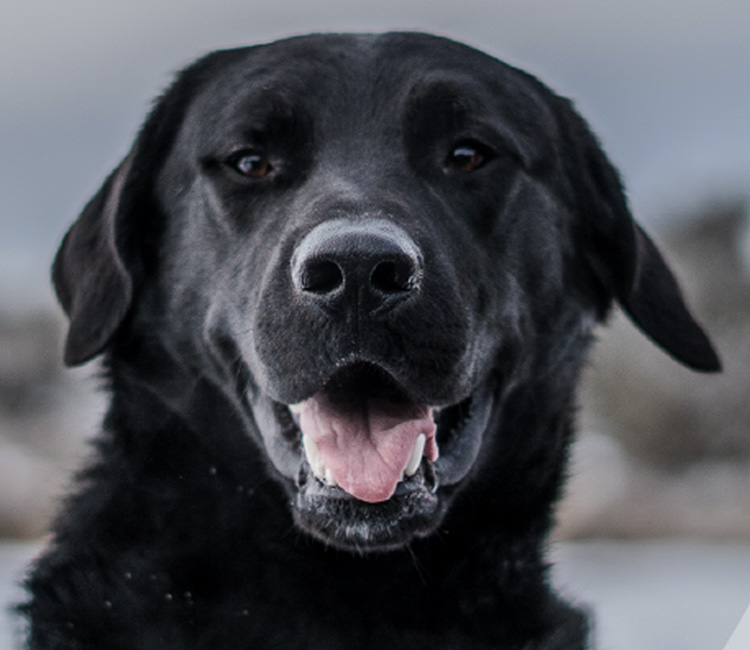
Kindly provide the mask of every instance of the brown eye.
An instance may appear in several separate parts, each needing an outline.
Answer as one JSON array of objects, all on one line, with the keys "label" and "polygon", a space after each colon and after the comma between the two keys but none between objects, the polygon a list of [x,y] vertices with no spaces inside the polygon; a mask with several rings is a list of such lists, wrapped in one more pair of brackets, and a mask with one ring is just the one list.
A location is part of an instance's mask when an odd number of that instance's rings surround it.
[{"label": "brown eye", "polygon": [[231,158],[229,163],[233,169],[244,176],[257,179],[265,177],[272,169],[267,157],[261,153],[250,151],[246,151],[238,154]]},{"label": "brown eye", "polygon": [[470,173],[482,167],[488,161],[488,156],[482,148],[471,143],[467,143],[456,146],[451,152],[446,160],[446,166],[451,169],[463,173]]}]

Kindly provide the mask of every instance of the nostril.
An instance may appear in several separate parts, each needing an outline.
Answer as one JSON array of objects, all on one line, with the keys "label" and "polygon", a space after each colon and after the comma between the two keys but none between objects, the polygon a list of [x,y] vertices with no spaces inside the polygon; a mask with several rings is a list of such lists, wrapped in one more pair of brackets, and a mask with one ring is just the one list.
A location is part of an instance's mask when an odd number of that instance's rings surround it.
[{"label": "nostril", "polygon": [[301,290],[312,293],[326,294],[334,292],[344,284],[344,275],[340,267],[335,262],[328,260],[317,260],[308,262],[302,270],[299,280],[299,286]]},{"label": "nostril", "polygon": [[412,265],[404,262],[400,263],[392,261],[383,261],[376,265],[370,276],[370,284],[373,289],[383,294],[393,294],[409,292],[416,288],[417,276],[415,269]]},{"label": "nostril", "polygon": [[385,314],[406,299],[420,293],[423,276],[423,258],[420,250],[406,232],[394,224],[381,220],[350,221],[345,219],[333,219],[317,225],[301,239],[292,253],[290,265],[292,287],[306,305],[342,313],[347,310],[368,314]]}]

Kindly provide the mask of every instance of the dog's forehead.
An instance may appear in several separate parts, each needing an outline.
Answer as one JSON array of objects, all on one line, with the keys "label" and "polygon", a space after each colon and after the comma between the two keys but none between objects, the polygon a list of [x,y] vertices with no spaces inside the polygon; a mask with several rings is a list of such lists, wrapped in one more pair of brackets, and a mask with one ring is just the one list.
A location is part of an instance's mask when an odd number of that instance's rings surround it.
[{"label": "dog's forehead", "polygon": [[446,76],[473,79],[476,83],[494,78],[499,74],[512,74],[512,69],[481,51],[448,39],[422,34],[392,33],[378,35],[360,34],[326,34],[292,38],[246,49],[244,57],[223,77],[230,86],[240,78],[249,81],[282,85],[287,83],[296,89],[313,90],[322,86],[328,90],[344,82],[350,90],[359,90],[388,80],[391,90],[404,83],[414,82],[426,75],[442,74]]},{"label": "dog's forehead", "polygon": [[371,116],[398,111],[409,97],[438,88],[442,93],[473,97],[475,105],[498,111],[504,104],[503,97],[513,97],[515,103],[526,102],[530,113],[544,111],[544,101],[525,75],[482,52],[448,39],[421,34],[394,33],[378,35],[316,35],[289,39],[233,52],[224,65],[217,66],[204,92],[195,97],[191,113],[205,125],[207,120],[218,127],[283,106],[291,110],[298,109],[314,116],[318,114],[367,114]]}]

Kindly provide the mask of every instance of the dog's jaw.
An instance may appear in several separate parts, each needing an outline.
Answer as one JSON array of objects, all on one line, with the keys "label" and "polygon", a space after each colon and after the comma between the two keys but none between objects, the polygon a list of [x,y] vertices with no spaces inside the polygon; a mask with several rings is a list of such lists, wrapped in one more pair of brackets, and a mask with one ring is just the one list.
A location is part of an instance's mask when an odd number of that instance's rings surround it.
[{"label": "dog's jaw", "polygon": [[[407,448],[399,452],[397,468],[386,479],[358,482],[358,476],[341,479],[341,467],[334,472],[329,465],[342,460],[335,455],[321,453],[316,437],[321,434],[309,430],[303,413],[310,405],[272,403],[267,398],[253,401],[255,414],[268,455],[290,495],[291,507],[298,525],[308,533],[330,545],[360,552],[387,550],[400,547],[416,537],[428,535],[438,528],[452,496],[474,468],[496,401],[495,381],[487,380],[478,386],[469,396],[455,404],[438,407],[430,407],[409,403],[391,409],[413,415],[424,415],[395,426],[393,435],[407,438]],[[348,383],[362,384],[362,372],[369,376],[382,373],[379,368],[362,370],[354,366],[345,373]],[[355,469],[365,475],[370,469],[360,465],[361,457],[355,448]],[[390,390],[405,391],[390,380]],[[399,426],[413,430],[399,432]]]}]

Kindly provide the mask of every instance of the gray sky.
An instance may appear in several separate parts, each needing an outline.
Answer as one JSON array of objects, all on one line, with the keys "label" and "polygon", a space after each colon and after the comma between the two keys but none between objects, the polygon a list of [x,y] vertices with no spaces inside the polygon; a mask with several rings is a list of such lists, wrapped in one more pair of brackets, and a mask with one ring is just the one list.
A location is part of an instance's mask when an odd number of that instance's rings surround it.
[{"label": "gray sky", "polygon": [[0,301],[13,300],[46,285],[46,264],[59,237],[92,192],[125,151],[151,101],[177,69],[207,50],[311,31],[372,31],[413,28],[445,34],[468,42],[535,73],[562,94],[572,97],[602,138],[612,158],[622,170],[641,220],[651,223],[661,210],[724,193],[736,194],[750,187],[750,3],[746,0],[505,0],[381,0],[377,3],[352,0],[299,1],[173,0],[3,0],[0,9],[0,272]]}]

